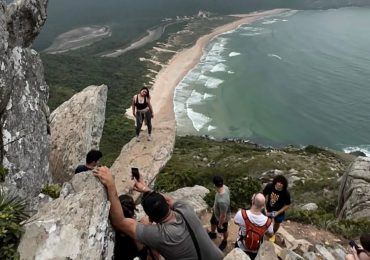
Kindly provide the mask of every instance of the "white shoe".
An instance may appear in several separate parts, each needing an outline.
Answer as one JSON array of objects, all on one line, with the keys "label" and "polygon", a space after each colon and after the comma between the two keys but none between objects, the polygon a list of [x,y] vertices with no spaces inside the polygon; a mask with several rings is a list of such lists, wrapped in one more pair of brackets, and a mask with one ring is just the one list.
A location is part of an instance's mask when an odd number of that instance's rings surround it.
[{"label": "white shoe", "polygon": [[148,135],[147,140],[150,141],[151,141],[151,135]]},{"label": "white shoe", "polygon": [[137,136],[136,139],[137,142],[140,142],[139,136]]}]

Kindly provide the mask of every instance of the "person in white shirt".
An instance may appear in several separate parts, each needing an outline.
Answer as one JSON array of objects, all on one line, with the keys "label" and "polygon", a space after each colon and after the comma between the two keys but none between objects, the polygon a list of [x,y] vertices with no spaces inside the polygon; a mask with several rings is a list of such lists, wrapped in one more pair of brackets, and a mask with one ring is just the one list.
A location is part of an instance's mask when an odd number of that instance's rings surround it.
[{"label": "person in white shirt", "polygon": [[[265,234],[269,237],[273,235],[273,229],[272,220],[263,214],[262,212],[265,206],[265,196],[261,193],[257,193],[253,195],[251,203],[251,207],[249,210],[243,209],[239,210],[236,214],[234,219],[235,224],[239,225],[239,237],[234,246],[241,249],[253,260],[257,255],[260,244],[262,244],[263,238]],[[245,238],[253,235],[259,239],[251,239]]]}]

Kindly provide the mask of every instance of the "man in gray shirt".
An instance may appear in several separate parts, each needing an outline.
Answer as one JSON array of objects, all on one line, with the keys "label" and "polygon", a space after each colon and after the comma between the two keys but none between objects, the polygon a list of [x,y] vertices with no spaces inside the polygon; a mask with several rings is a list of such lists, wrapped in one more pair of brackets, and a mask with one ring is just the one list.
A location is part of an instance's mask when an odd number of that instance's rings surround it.
[{"label": "man in gray shirt", "polygon": [[215,201],[214,199],[213,213],[210,221],[211,223],[211,232],[208,233],[209,237],[213,239],[217,237],[216,228],[218,233],[223,233],[223,239],[219,247],[222,251],[227,247],[228,229],[228,222],[231,217],[230,202],[230,192],[228,187],[223,184],[223,178],[220,176],[213,176],[213,182],[216,188]]},{"label": "man in gray shirt", "polygon": [[155,225],[144,225],[133,219],[125,218],[118,197],[113,177],[110,171],[107,167],[99,167],[95,172],[95,174],[107,189],[108,197],[111,204],[110,215],[111,222],[115,229],[133,238],[158,251],[166,259],[175,260],[173,259],[194,260],[199,259],[196,248],[184,219],[185,218],[193,232],[199,246],[201,259],[208,260],[219,260],[223,259],[223,254],[214,244],[208,236],[199,219],[192,208],[184,202],[176,202],[171,198],[150,190],[144,183],[142,178],[135,180],[134,189],[144,194],[142,205],[150,220],[156,223]]}]

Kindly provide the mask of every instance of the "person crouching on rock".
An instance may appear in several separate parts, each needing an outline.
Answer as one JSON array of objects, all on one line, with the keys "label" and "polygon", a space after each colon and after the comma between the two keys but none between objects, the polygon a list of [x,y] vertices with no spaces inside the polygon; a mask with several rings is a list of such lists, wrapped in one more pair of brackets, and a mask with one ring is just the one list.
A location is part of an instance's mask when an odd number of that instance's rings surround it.
[{"label": "person crouching on rock", "polygon": [[148,135],[147,140],[150,141],[151,139],[151,135],[152,127],[151,120],[154,116],[153,111],[151,104],[151,100],[149,92],[149,89],[146,87],[142,87],[139,93],[140,94],[134,95],[134,96],[132,100],[132,110],[133,114],[136,119],[136,139],[138,142],[140,141],[139,136],[144,119],[147,126],[148,131]]}]

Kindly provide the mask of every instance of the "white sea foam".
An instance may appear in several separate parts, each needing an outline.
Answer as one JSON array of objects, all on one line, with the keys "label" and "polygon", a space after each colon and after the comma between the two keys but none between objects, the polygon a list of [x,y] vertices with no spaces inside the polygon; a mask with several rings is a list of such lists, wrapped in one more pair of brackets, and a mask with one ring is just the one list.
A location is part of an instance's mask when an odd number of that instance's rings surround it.
[{"label": "white sea foam", "polygon": [[354,152],[356,151],[360,151],[364,153],[368,157],[370,157],[370,145],[361,145],[357,146],[351,146],[343,148],[343,151],[346,153]]},{"label": "white sea foam", "polygon": [[229,74],[234,74],[236,73],[230,70],[226,72]]},{"label": "white sea foam", "polygon": [[283,59],[279,56],[275,54],[268,54],[269,57],[274,57],[280,60],[281,60]]},{"label": "white sea foam", "polygon": [[173,104],[174,102],[174,108],[176,123],[178,127],[185,127],[187,124],[187,120],[189,120],[186,113],[186,101],[192,92],[188,89],[186,89],[186,85],[188,85],[182,82],[176,87],[175,91]]},{"label": "white sea foam", "polygon": [[184,80],[186,80],[188,82],[194,81],[198,80],[201,75],[201,72],[198,70],[194,69],[192,70],[185,76]]},{"label": "white sea foam", "polygon": [[209,77],[205,75],[201,75],[198,79],[198,82],[204,85],[207,81],[209,78]]},{"label": "white sea foam", "polygon": [[208,78],[205,84],[206,87],[212,89],[217,88],[222,82],[223,84],[223,80],[215,78],[209,77]]},{"label": "white sea foam", "polygon": [[202,102],[203,98],[203,94],[200,93],[195,90],[192,90],[190,97],[187,99],[186,104],[188,108],[191,105],[198,104]]},{"label": "white sea foam", "polygon": [[262,32],[252,32],[250,33],[242,33],[239,35],[244,36],[255,36],[263,34]]},{"label": "white sea foam", "polygon": [[203,97],[204,101],[205,99],[209,99],[213,97],[214,97],[214,95],[206,93],[204,93]]},{"label": "white sea foam", "polygon": [[241,28],[245,31],[259,32],[265,30],[264,28],[260,27],[254,27],[246,26]]},{"label": "white sea foam", "polygon": [[281,21],[286,22],[289,20],[284,19]]},{"label": "white sea foam", "polygon": [[211,125],[210,124],[207,128],[208,131],[211,131],[216,129],[216,127]]},{"label": "white sea foam", "polygon": [[222,63],[218,63],[220,64],[216,64],[210,71],[211,72],[217,72],[226,71],[226,65]]},{"label": "white sea foam", "polygon": [[279,21],[279,19],[273,19],[271,20],[267,20],[263,22],[262,23],[262,24],[267,25],[267,24],[271,24],[275,23]]},{"label": "white sea foam", "polygon": [[198,131],[204,127],[204,126],[210,122],[211,122],[211,118],[208,117],[200,113],[196,112],[190,108],[187,108],[187,114],[188,116],[192,122],[194,128]]},{"label": "white sea foam", "polygon": [[235,52],[231,52],[230,54],[229,52],[229,57],[232,57],[241,55],[241,53]]},{"label": "white sea foam", "polygon": [[289,11],[281,13],[282,14],[276,15],[279,17],[283,17],[287,18],[285,17],[290,17],[294,15],[298,12],[300,11],[296,10],[289,10]]}]

